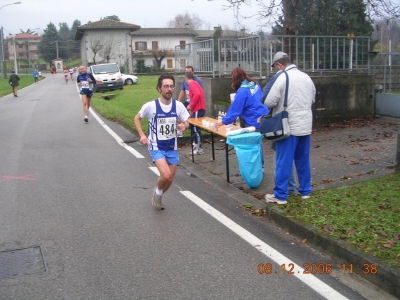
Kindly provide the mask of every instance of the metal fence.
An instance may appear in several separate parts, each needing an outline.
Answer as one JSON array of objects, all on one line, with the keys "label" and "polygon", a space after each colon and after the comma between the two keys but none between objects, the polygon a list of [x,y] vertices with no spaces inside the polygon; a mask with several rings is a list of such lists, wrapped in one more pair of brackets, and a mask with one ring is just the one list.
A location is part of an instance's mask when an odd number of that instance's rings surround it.
[{"label": "metal fence", "polygon": [[213,78],[217,75],[221,77],[222,75],[229,74],[237,67],[242,67],[249,73],[262,75],[261,71],[262,67],[261,43],[259,37],[232,37],[219,38],[216,45],[212,39],[204,41],[175,46],[176,73],[181,73],[185,71],[185,66],[189,65],[193,66],[197,74],[206,73],[212,74]]},{"label": "metal fence", "polygon": [[400,92],[400,52],[384,52],[382,53],[376,53],[376,55],[371,61],[371,72],[375,75],[376,91],[382,93],[387,93]]},{"label": "metal fence", "polygon": [[235,67],[243,67],[249,74],[268,77],[276,71],[270,66],[274,54],[279,51],[287,52],[292,60],[300,70],[322,75],[328,73],[366,73],[375,75],[377,84],[383,92],[400,91],[400,52],[381,53],[371,52],[371,41],[369,37],[359,36],[268,36],[262,41],[259,36],[245,37],[232,36],[220,38],[216,44],[212,39],[204,41],[175,46],[176,73],[184,73],[186,65],[192,65],[197,74],[210,74],[214,77],[230,74]]},{"label": "metal fence", "polygon": [[262,76],[262,56],[261,39],[255,36],[253,37],[226,37],[218,39],[218,55],[217,68],[220,76],[231,73],[236,67],[242,67],[247,73]]},{"label": "metal fence", "polygon": [[[322,73],[327,72],[338,71],[342,72],[345,71],[349,72],[358,71],[368,71],[370,67],[370,38],[362,36],[271,36],[267,36],[264,49],[266,55],[264,61],[269,63],[272,59],[273,55],[278,51],[286,52],[299,69],[310,72],[318,72]],[[267,74],[271,71],[271,67],[266,67]]]},{"label": "metal fence", "polygon": [[186,44],[182,44],[175,47],[175,61],[176,59],[175,68],[176,72],[179,73],[185,72],[185,66],[189,65],[193,66],[197,74],[205,73],[209,73],[215,76],[215,72],[214,63],[215,60],[214,55],[214,41],[212,39],[204,41]]}]

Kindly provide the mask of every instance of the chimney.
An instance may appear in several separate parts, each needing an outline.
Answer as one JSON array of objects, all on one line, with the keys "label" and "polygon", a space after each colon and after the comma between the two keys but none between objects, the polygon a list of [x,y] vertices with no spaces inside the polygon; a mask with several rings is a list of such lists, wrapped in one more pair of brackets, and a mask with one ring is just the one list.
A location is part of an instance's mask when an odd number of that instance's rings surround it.
[{"label": "chimney", "polygon": [[219,30],[221,30],[221,26],[220,25],[218,26],[213,27],[214,29],[214,31]]}]

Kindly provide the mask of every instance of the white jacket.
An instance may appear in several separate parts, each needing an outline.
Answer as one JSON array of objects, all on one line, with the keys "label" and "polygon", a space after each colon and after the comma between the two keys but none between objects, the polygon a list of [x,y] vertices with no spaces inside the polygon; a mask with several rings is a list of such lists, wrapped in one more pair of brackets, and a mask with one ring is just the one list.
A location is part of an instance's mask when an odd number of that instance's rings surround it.
[{"label": "white jacket", "polygon": [[[307,74],[298,70],[296,65],[292,64],[285,68],[289,78],[288,94],[287,107],[289,124],[292,136],[299,136],[310,135],[312,132],[312,123],[313,119],[311,107],[315,100],[315,96],[316,90],[313,82]],[[285,94],[286,82],[286,76],[282,73],[275,81],[264,102],[266,106],[273,109],[273,115],[283,111],[283,106]]]}]

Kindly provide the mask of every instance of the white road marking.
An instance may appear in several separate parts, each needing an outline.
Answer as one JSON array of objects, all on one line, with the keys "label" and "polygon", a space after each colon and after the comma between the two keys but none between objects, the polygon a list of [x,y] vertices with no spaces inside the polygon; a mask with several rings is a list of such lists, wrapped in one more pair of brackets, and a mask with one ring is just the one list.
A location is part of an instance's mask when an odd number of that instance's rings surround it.
[{"label": "white road marking", "polygon": [[157,167],[150,167],[148,168],[156,174],[156,175],[160,176],[160,175],[159,171]]},{"label": "white road marking", "polygon": [[[107,132],[116,140],[119,145],[123,147],[127,150],[137,158],[144,158],[144,156],[142,155],[136,150],[125,143],[123,141],[112,129],[108,127],[94,111],[90,108],[89,109],[90,115],[94,117]],[[76,86],[79,92],[79,88],[77,84]],[[81,95],[79,93],[80,99],[81,97]]]},{"label": "white road marking", "polygon": [[[206,212],[239,236],[247,242],[266,256],[276,262],[279,266],[283,264],[288,265],[290,260],[273,248],[268,245],[248,231],[239,225],[205,202],[190,191],[180,191],[182,194]],[[296,277],[315,291],[327,299],[332,299],[336,300],[343,299],[349,299],[344,296],[311,274],[303,274],[303,268],[296,264],[293,264],[296,272],[292,275]]]}]

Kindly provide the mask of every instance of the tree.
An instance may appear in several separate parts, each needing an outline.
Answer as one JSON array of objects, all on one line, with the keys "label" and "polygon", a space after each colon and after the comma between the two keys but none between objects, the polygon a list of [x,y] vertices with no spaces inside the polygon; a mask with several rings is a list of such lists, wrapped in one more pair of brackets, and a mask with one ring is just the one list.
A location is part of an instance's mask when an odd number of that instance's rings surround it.
[{"label": "tree", "polygon": [[29,29],[28,29],[25,31],[24,32],[21,28],[20,31],[20,33],[34,34],[36,32],[34,31],[33,31]]},{"label": "tree", "polygon": [[108,19],[117,21],[121,21],[119,17],[115,15],[110,15],[112,16],[107,16],[103,18],[102,18],[99,20]]},{"label": "tree", "polygon": [[[347,0],[337,1],[339,0],[327,0],[323,1],[317,0],[309,0],[297,8],[295,17],[296,21],[295,28],[295,34],[300,35],[331,35],[346,36],[347,34],[362,35],[369,36],[373,30],[371,25],[367,20],[365,4],[361,1]],[[285,35],[282,15],[273,29],[274,34]]]},{"label": "tree", "polygon": [[73,23],[70,30],[69,41],[70,39],[69,45],[68,43],[69,49],[69,57],[72,58],[76,58],[80,57],[80,46],[81,42],[80,41],[76,41],[74,40],[76,31],[77,31],[77,27],[81,25],[81,23],[80,21],[76,19]]},{"label": "tree", "polygon": [[168,56],[173,56],[173,52],[169,49],[165,48],[161,49],[153,50],[155,49],[150,50],[156,62],[156,66],[155,67],[156,71],[158,71],[162,70],[161,64],[163,59]]},{"label": "tree", "polygon": [[91,50],[93,54],[92,60],[94,65],[95,63],[96,65],[96,57],[97,53],[103,49],[104,45],[100,36],[95,36],[97,37],[93,37],[93,38],[90,42],[89,47]]},{"label": "tree", "polygon": [[102,39],[102,43],[103,43],[102,47],[99,51],[99,55],[104,59],[102,60],[109,64],[110,59],[112,59],[116,58],[116,50],[114,49],[119,49],[120,47],[121,41],[119,40],[115,40],[113,36],[111,36],[107,38],[109,39]]},{"label": "tree", "polygon": [[197,29],[201,29],[204,23],[198,16],[199,15],[193,14],[191,15],[186,12],[185,14],[180,14],[176,15],[174,19],[169,21],[167,24],[168,29],[169,28],[189,28],[194,30]]},{"label": "tree", "polygon": [[47,29],[45,29],[38,47],[40,54],[43,59],[51,64],[52,60],[56,58],[57,58],[57,48],[56,41],[60,40],[58,32],[54,24],[50,22],[47,26]]},{"label": "tree", "polygon": [[[256,17],[260,22],[260,26],[270,25],[281,17],[282,31],[285,35],[292,35],[296,34],[298,22],[296,21],[297,12],[301,7],[308,6],[309,0],[255,0],[259,9],[255,14],[247,16],[240,13],[240,9],[242,5],[246,5],[251,6],[252,2],[251,0],[227,0],[228,4],[223,7],[233,9],[238,24],[240,24],[241,20],[247,18]],[[390,16],[390,18],[397,18],[400,14],[400,6],[396,5],[393,0],[353,0],[352,3],[356,6],[364,5],[367,16],[371,23],[374,17]],[[340,4],[347,1],[337,0],[335,4],[340,6]]]}]

